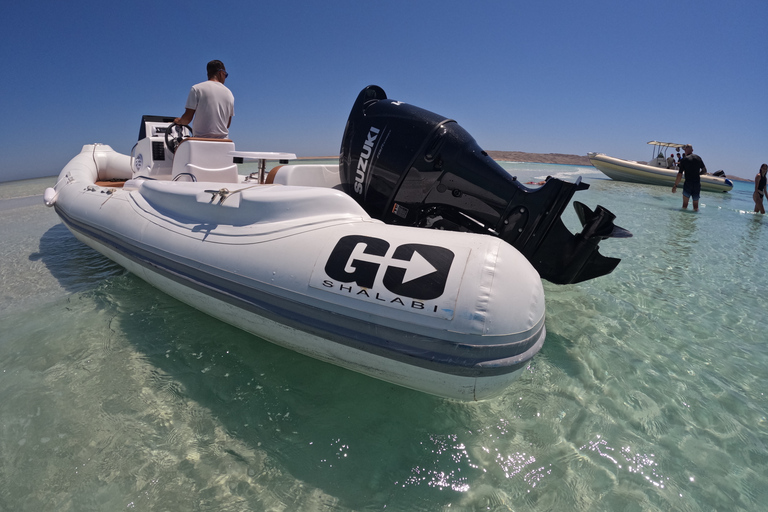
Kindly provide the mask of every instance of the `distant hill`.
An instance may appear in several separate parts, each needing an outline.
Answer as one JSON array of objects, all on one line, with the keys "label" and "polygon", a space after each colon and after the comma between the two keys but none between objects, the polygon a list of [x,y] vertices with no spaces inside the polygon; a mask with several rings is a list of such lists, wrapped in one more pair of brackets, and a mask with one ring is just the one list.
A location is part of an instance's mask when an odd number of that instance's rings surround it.
[{"label": "distant hill", "polygon": [[726,177],[734,181],[737,181],[750,183],[754,183],[754,179],[748,179],[732,175],[726,175]]},{"label": "distant hill", "polygon": [[494,160],[514,161],[521,162],[576,165],[581,165],[592,166],[587,156],[572,155],[568,154],[550,153],[543,154],[539,153],[531,153],[515,151],[486,151]]}]

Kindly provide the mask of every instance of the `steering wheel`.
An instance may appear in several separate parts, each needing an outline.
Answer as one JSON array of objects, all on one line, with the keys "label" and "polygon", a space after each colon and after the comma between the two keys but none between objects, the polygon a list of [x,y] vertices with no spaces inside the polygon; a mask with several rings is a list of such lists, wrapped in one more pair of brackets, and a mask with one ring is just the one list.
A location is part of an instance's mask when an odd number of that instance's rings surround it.
[{"label": "steering wheel", "polygon": [[183,140],[192,137],[193,133],[191,128],[187,125],[181,125],[173,122],[166,130],[165,139],[166,144],[171,153],[175,153],[177,149]]}]

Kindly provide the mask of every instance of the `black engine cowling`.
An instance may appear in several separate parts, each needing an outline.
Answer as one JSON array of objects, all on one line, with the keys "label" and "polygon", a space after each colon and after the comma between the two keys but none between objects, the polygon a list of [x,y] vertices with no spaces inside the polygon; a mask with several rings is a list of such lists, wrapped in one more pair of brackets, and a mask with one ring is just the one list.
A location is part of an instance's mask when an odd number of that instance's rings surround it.
[{"label": "black engine cowling", "polygon": [[340,150],[340,170],[343,189],[358,201],[372,217],[391,224],[482,233],[500,237],[523,253],[543,278],[558,284],[575,283],[610,273],[619,264],[620,259],[603,257],[597,250],[599,241],[606,238],[632,236],[629,232],[613,225],[614,214],[598,205],[595,213],[579,202],[573,203],[583,227],[582,232],[574,236],[565,226],[560,217],[575,192],[590,187],[580,181],[570,183],[557,179],[549,179],[541,188],[529,189],[514,178],[483,151],[472,137],[454,121],[423,109],[387,98],[385,92],[379,86],[370,86],[361,91],[350,113]]}]

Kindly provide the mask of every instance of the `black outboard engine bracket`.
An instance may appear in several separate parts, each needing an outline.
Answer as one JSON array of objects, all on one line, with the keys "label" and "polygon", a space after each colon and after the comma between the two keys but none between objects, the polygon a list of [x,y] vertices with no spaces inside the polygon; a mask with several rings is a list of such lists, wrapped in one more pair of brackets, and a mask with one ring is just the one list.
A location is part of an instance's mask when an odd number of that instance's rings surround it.
[{"label": "black outboard engine bracket", "polygon": [[571,234],[560,218],[575,192],[590,187],[579,179],[574,184],[551,177],[541,188],[529,189],[514,178],[483,151],[472,137],[453,120],[411,105],[388,99],[379,86],[369,86],[361,91],[349,115],[340,150],[340,170],[342,185],[346,193],[355,198],[372,217],[390,224],[480,233],[498,236],[519,250],[532,264],[543,278],[557,284],[576,283],[611,273],[621,259],[604,257],[597,251],[599,240],[611,237],[629,237],[631,233],[614,225],[615,215],[599,205],[594,212],[580,202],[573,203],[584,230],[577,235]]}]

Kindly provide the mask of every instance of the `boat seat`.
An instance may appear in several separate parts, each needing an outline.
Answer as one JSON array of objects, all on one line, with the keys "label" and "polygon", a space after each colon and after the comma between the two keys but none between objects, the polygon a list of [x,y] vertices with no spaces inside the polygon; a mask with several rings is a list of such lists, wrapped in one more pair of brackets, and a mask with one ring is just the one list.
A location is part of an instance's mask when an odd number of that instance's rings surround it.
[{"label": "boat seat", "polygon": [[334,188],[340,189],[341,183],[338,165],[306,164],[297,164],[295,165],[283,165],[277,166],[270,171],[265,181],[266,184],[278,184],[292,186],[306,186],[311,187]]},{"label": "boat seat", "polygon": [[174,156],[172,171],[172,179],[182,181],[193,181],[192,176],[199,182],[237,183],[240,181],[237,165],[233,163],[233,159],[228,153],[235,150],[235,145],[230,139],[189,138],[184,140],[178,147]]}]

